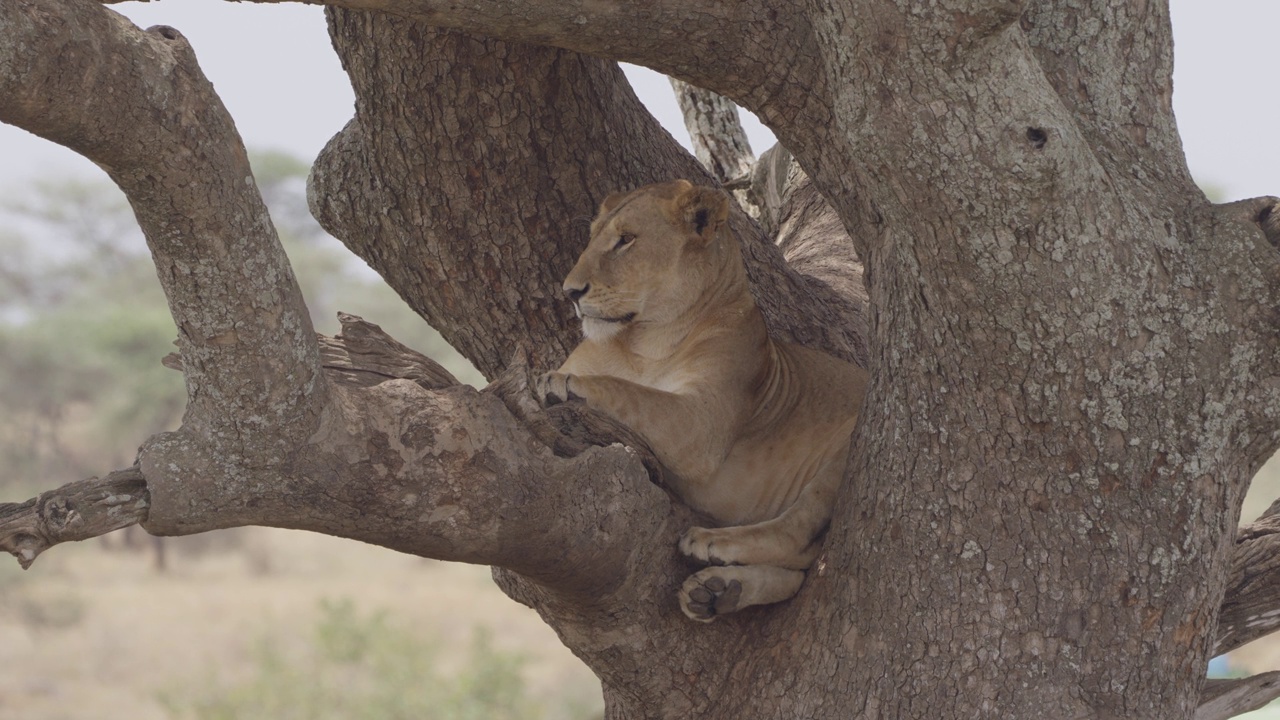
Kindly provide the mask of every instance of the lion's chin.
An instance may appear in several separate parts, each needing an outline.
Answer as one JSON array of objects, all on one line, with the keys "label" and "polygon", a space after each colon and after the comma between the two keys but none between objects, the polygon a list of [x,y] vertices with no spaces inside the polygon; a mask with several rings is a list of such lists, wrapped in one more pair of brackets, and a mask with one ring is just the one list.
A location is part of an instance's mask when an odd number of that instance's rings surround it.
[{"label": "lion's chin", "polygon": [[583,334],[588,340],[597,341],[607,340],[618,334],[632,317],[616,320],[604,319],[596,317],[584,316],[582,322]]}]

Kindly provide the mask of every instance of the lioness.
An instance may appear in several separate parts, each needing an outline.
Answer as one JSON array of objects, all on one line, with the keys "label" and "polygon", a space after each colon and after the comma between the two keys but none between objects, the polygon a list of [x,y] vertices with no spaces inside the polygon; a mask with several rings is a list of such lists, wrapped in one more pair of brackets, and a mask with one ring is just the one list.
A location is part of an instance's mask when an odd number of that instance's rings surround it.
[{"label": "lioness", "polygon": [[728,198],[723,192],[679,180],[608,196],[592,225],[590,243],[562,285],[581,317],[585,338],[558,370],[540,377],[535,391],[546,406],[578,397],[632,428],[647,440],[662,463],[675,475],[672,490],[687,504],[728,528],[690,528],[678,544],[683,553],[708,567],[687,578],[678,594],[685,615],[704,622],[748,606],[778,602],[796,594],[818,550],[845,467],[850,439],[868,376],[854,365],[797,345],[771,340],[748,286],[738,240],[727,228]]}]

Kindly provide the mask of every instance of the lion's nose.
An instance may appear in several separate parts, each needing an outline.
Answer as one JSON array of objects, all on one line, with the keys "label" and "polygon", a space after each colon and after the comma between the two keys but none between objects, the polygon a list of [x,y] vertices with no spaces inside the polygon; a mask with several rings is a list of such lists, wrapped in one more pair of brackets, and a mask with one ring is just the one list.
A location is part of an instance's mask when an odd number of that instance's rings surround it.
[{"label": "lion's nose", "polygon": [[581,286],[580,288],[565,285],[564,290],[570,300],[576,304],[589,290],[589,284]]}]

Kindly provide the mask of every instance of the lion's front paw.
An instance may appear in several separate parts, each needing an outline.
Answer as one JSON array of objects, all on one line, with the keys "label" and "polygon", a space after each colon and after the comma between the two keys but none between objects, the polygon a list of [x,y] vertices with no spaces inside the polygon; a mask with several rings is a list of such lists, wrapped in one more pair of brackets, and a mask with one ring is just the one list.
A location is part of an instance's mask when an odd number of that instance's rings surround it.
[{"label": "lion's front paw", "polygon": [[549,407],[577,397],[570,389],[572,375],[553,371],[544,374],[535,381],[535,396],[544,407]]},{"label": "lion's front paw", "polygon": [[679,542],[679,548],[682,554],[703,564],[710,565],[726,565],[735,563],[733,542],[720,530],[697,527],[692,527],[681,538]]},{"label": "lion's front paw", "polygon": [[740,580],[721,577],[720,568],[708,568],[689,577],[683,584],[678,593],[681,609],[687,617],[700,622],[710,622],[718,616],[738,610],[743,588]]}]

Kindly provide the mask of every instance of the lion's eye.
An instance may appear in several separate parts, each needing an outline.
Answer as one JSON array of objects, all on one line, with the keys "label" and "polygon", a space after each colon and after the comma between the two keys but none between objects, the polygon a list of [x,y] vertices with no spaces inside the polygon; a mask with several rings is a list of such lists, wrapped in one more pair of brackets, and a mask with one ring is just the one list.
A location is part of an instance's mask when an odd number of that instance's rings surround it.
[{"label": "lion's eye", "polygon": [[629,246],[635,241],[636,237],[634,234],[625,233],[620,235],[613,248],[615,250],[619,250]]}]

